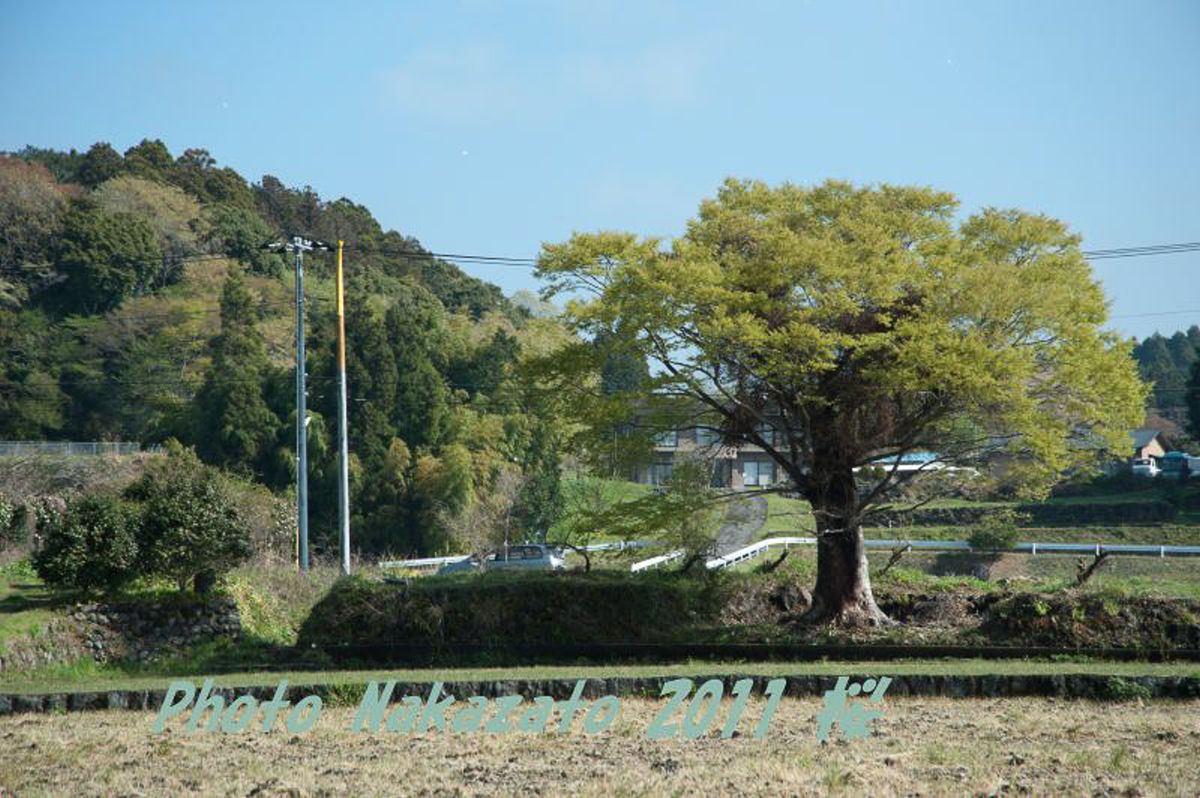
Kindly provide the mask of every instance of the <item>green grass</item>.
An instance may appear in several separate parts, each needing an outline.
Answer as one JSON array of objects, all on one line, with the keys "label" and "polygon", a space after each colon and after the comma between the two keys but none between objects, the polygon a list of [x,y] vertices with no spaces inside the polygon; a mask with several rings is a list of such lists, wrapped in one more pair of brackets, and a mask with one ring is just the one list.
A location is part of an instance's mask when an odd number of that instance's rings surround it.
[{"label": "green grass", "polygon": [[0,567],[0,653],[5,652],[7,642],[37,634],[55,617],[54,609],[64,603],[64,599],[45,586],[29,567],[27,560],[18,560]]},{"label": "green grass", "polygon": [[595,477],[564,477],[563,481],[564,494],[570,496],[572,492],[572,486],[577,483],[585,483],[602,485],[607,496],[618,503],[639,498],[651,492],[652,486],[625,480],[606,479]]},{"label": "green grass", "polygon": [[1159,491],[1139,490],[1116,493],[1088,495],[1053,497],[1046,500],[1046,504],[1067,505],[1140,503],[1151,501],[1161,500],[1165,497]]},{"label": "green grass", "polygon": [[340,575],[338,568],[327,566],[313,567],[306,576],[288,568],[270,568],[248,565],[237,569],[226,577],[224,589],[237,601],[241,617],[243,635],[260,643],[278,645],[295,645],[299,628],[315,604],[327,593],[329,588]]},{"label": "green grass", "polygon": [[[984,507],[993,508],[1015,506],[1016,502],[1004,501],[989,501],[975,500],[951,497],[932,500],[924,507],[935,508],[951,508]],[[902,502],[900,506],[905,506]]]},{"label": "green grass", "polygon": [[767,520],[754,537],[755,541],[778,536],[804,536],[811,535],[814,525],[809,503],[803,500],[785,497],[776,493],[769,493],[765,496],[768,506]]},{"label": "green grass", "polygon": [[[1022,527],[1018,531],[1019,541],[1141,544],[1168,545],[1200,545],[1200,526],[1169,524],[1157,526]],[[971,528],[963,526],[922,526],[884,527],[874,526],[865,528],[865,535],[870,538],[927,540],[965,540],[970,536]]]}]

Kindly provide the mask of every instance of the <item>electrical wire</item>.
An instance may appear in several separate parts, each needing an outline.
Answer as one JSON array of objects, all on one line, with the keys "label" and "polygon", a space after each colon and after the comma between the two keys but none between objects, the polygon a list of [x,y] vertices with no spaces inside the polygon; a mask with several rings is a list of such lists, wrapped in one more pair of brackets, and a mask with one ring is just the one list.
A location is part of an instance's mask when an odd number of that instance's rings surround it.
[{"label": "electrical wire", "polygon": [[1187,242],[1183,243],[1155,245],[1096,250],[1086,250],[1081,253],[1090,260],[1134,257],[1193,252],[1200,251],[1200,242]]}]

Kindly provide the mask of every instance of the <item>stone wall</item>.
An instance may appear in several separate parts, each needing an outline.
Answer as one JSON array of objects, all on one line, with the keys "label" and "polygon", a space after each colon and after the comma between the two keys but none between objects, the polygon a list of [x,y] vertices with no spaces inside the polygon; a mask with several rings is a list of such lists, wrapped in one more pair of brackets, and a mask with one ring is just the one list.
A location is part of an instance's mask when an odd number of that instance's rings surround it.
[{"label": "stone wall", "polygon": [[70,613],[86,649],[99,662],[118,660],[143,661],[178,652],[197,644],[221,638],[237,639],[241,633],[240,617],[236,603],[230,598],[217,596],[202,600],[154,604],[140,603],[117,604],[100,602],[77,605]]},{"label": "stone wall", "polygon": [[92,602],[78,604],[68,609],[65,615],[52,621],[37,635],[10,641],[0,657],[0,671],[33,668],[56,663],[71,663],[89,655],[98,662],[127,660],[146,661],[181,652],[191,646],[220,638],[237,639],[241,632],[240,616],[235,601],[224,597],[211,597],[206,599],[172,601],[167,603],[126,603]]}]

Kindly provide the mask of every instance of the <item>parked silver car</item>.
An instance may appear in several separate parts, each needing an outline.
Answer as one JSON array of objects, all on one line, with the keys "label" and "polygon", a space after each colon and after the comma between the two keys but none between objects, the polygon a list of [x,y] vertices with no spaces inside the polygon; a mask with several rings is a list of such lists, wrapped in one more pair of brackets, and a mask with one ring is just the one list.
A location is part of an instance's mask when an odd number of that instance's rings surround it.
[{"label": "parked silver car", "polygon": [[563,570],[565,566],[565,557],[561,549],[544,544],[525,543],[503,547],[485,554],[481,557],[474,555],[445,565],[437,571],[437,575],[484,571],[519,570]]}]

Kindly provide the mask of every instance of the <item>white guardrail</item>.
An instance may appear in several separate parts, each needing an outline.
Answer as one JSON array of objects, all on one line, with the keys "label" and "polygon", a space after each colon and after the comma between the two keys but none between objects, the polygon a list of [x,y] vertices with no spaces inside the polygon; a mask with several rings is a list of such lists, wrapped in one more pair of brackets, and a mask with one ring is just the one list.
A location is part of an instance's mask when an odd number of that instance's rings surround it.
[{"label": "white guardrail", "polygon": [[[1200,556],[1200,546],[1187,546],[1131,544],[1023,542],[1003,551],[1012,553],[1041,554],[1088,554],[1099,555],[1103,553],[1141,556],[1174,557]],[[705,563],[708,569],[722,569],[760,556],[770,549],[816,544],[816,537],[773,537],[756,542],[722,556],[709,559]],[[968,541],[940,540],[904,540],[871,538],[863,541],[867,549],[893,549],[904,546],[917,550],[936,551],[975,551]],[[466,559],[468,555],[453,556],[379,562],[380,568],[433,568]],[[631,564],[630,571],[637,572],[661,567],[684,557],[684,550],[675,550]],[[624,541],[589,545],[582,548],[589,551],[605,551],[643,548],[658,545],[653,541]]]},{"label": "white guardrail", "polygon": [[[1200,556],[1200,546],[1139,545],[1135,544],[1068,543],[1024,542],[1004,551],[1031,554],[1074,553],[1099,555],[1103,553],[1159,557]],[[758,557],[771,548],[816,544],[817,539],[813,537],[775,537],[762,540],[722,556],[706,560],[706,567],[710,569],[724,568]],[[968,541],[872,539],[863,541],[867,549],[893,549],[904,546],[922,550],[947,551],[975,551]],[[638,571],[659,567],[683,556],[683,551],[675,551],[667,554],[634,563],[630,570]]]},{"label": "white guardrail", "polygon": [[[382,561],[378,563],[378,567],[386,569],[397,568],[420,569],[437,568],[450,563],[457,562],[467,559],[470,555],[461,554],[448,556],[399,560]],[[616,541],[603,543],[591,544],[577,548],[590,552],[599,551],[608,551],[643,548],[661,545],[654,541]]]}]

